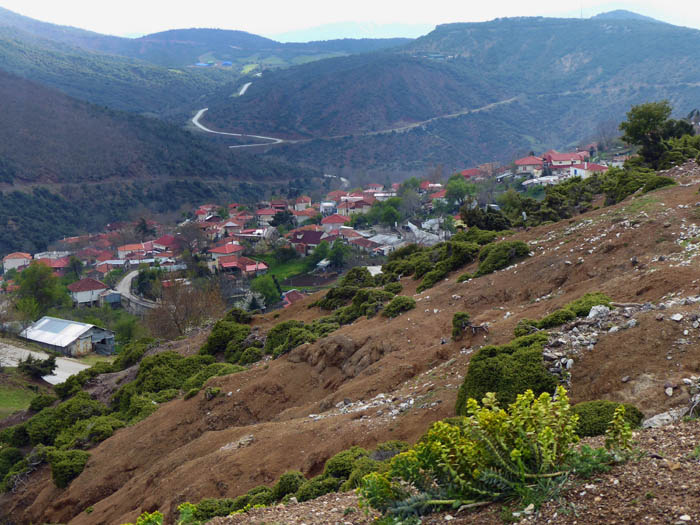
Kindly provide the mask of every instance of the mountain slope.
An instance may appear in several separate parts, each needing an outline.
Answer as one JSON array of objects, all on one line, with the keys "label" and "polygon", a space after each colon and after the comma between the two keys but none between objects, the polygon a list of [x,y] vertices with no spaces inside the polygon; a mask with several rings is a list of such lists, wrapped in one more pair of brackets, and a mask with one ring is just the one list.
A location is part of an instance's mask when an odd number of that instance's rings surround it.
[{"label": "mountain slope", "polygon": [[[209,98],[207,119],[218,127],[245,132],[278,133],[288,137],[326,139],[299,145],[308,162],[341,169],[344,165],[359,169],[395,172],[409,166],[427,165],[425,158],[457,168],[460,162],[508,161],[532,148],[564,148],[593,137],[600,122],[621,120],[632,104],[668,98],[680,116],[694,108],[700,95],[700,31],[647,20],[598,18],[586,20],[572,19],[518,18],[479,23],[441,25],[429,34],[391,52],[328,60],[255,79],[246,96],[232,99],[230,86]],[[457,117],[453,113],[481,108],[494,102],[514,99],[518,102],[489,117],[487,129],[471,116]],[[368,136],[368,132],[400,128],[430,119],[429,125],[410,131],[410,148],[404,135]],[[293,152],[294,145],[269,149],[267,153],[289,159],[304,156]],[[337,135],[354,135],[353,139],[333,137]],[[481,135],[475,140],[474,131],[478,129]]]},{"label": "mountain slope", "polygon": [[[239,193],[243,198],[264,192],[265,185],[305,179],[311,172],[242,155],[234,156],[225,148],[206,142],[177,127],[157,120],[114,111],[91,105],[9,74],[0,72],[0,111],[3,116],[3,125],[0,129],[0,183],[7,190],[0,198],[0,254],[22,248],[40,247],[63,234],[97,226],[124,216],[142,205],[157,211],[172,210],[187,202],[223,191],[222,198]],[[34,205],[28,197],[8,191],[15,188],[31,189],[39,186],[52,188],[56,202],[50,206],[51,196],[37,194]],[[40,204],[54,208],[64,207],[76,214],[73,220],[62,212],[60,221],[49,210],[27,213],[27,206],[35,208]],[[258,189],[241,191],[238,184],[255,181]],[[178,190],[173,187],[176,181],[180,184]],[[166,184],[171,188],[169,193],[164,190]]]},{"label": "mountain slope", "polygon": [[[560,351],[572,356],[570,394],[573,402],[603,398],[634,403],[648,416],[688,403],[688,396],[682,378],[697,374],[699,332],[692,325],[698,303],[685,297],[697,297],[697,251],[684,248],[698,239],[680,241],[697,230],[696,202],[700,167],[692,162],[667,174],[683,184],[644,195],[568,220],[516,232],[511,238],[528,242],[534,254],[515,266],[459,284],[455,279],[463,270],[472,272],[473,266],[456,271],[424,293],[416,294],[417,280],[402,278],[403,295],[417,299],[418,307],[390,321],[381,315],[360,319],[315,342],[299,346],[280,358],[257,364],[244,372],[211,379],[206,386],[220,389],[221,395],[206,400],[203,391],[189,399],[177,398],[163,404],[145,420],[121,430],[91,450],[87,467],[65,490],[54,487],[47,465],[32,474],[22,494],[1,496],[0,508],[21,523],[54,522],[81,524],[132,522],[142,511],[162,510],[168,523],[175,521],[177,506],[184,501],[197,502],[204,498],[233,498],[260,484],[271,485],[284,471],[300,469],[308,478],[321,472],[325,459],[353,445],[371,447],[388,439],[417,440],[434,420],[453,416],[457,391],[472,357],[481,346],[509,342],[520,319],[539,319],[586,293],[602,291],[620,303],[635,303],[638,307],[621,307],[601,325],[615,324],[617,330],[599,329],[593,349],[579,343],[577,332],[562,326],[551,330]],[[279,322],[295,319],[307,322],[328,314],[316,308],[308,308],[312,297],[281,311],[257,317],[254,324],[262,335]],[[489,323],[489,334],[466,334],[461,341],[449,341],[453,313],[468,312],[474,324]],[[204,343],[206,332],[153,349],[192,355]],[[90,391],[105,400],[129,371],[91,381]],[[665,381],[678,385],[671,398],[663,392]],[[685,316],[680,323],[670,319],[678,312]],[[590,524],[573,513],[567,519]]]}]

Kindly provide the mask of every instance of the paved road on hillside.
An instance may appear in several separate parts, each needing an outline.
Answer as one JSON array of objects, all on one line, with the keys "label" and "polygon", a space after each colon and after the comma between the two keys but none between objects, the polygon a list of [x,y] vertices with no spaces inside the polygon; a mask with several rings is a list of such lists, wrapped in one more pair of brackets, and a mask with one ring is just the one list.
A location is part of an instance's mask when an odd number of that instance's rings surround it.
[{"label": "paved road on hillside", "polygon": [[[35,358],[43,360],[47,359],[49,355],[43,352],[25,349],[14,345],[4,341],[0,341],[0,364],[3,366],[16,367],[20,361],[25,359],[30,355]],[[56,359],[57,366],[53,374],[42,378],[49,383],[55,385],[64,382],[68,377],[77,373],[89,367],[90,366],[69,358],[60,357]]]},{"label": "paved road on hillside", "polygon": [[199,110],[193,118],[192,122],[195,126],[204,131],[209,133],[229,136],[247,138],[270,141],[271,142],[240,145],[229,146],[230,149],[255,147],[266,146],[273,144],[278,144],[286,142],[290,142],[283,139],[272,137],[256,135],[234,133],[211,130],[200,123],[201,118],[208,108],[204,108]]},{"label": "paved road on hillside", "polygon": [[[491,103],[478,108],[468,109],[463,109],[453,113],[437,116],[426,120],[386,129],[375,131],[320,137],[316,137],[312,139],[306,139],[292,140],[265,136],[225,132],[212,130],[201,124],[200,120],[208,108],[200,109],[192,119],[192,123],[199,129],[208,133],[231,136],[267,140],[272,142],[229,146],[229,149],[267,146],[284,143],[289,144],[293,144],[309,142],[313,140],[329,140],[353,137],[373,136],[385,134],[406,132],[411,130],[439,120],[456,118],[460,116],[487,111],[502,105],[510,104],[518,100],[520,97],[511,97],[511,98]],[[249,84],[243,86],[239,95],[245,93]]]},{"label": "paved road on hillside", "polygon": [[139,270],[134,270],[125,275],[116,285],[116,291],[120,293],[122,296],[127,298],[130,302],[135,303],[145,308],[153,309],[157,307],[159,303],[145,299],[144,299],[131,293],[132,283],[133,279],[139,274]]},{"label": "paved road on hillside", "polygon": [[238,95],[241,96],[243,96],[246,92],[252,83],[253,82],[249,82],[245,84],[241,87],[241,88]]}]

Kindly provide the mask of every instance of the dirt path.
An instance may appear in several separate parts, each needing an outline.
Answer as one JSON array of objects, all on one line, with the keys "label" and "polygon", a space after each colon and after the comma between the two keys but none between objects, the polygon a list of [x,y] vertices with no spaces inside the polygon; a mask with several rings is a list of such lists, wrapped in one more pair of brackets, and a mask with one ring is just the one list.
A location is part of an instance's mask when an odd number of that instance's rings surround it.
[{"label": "dirt path", "polygon": [[[0,341],[0,362],[3,366],[14,367],[18,366],[19,362],[30,356],[43,360],[47,359],[49,355],[43,352],[29,350],[16,346],[5,341]],[[64,382],[72,375],[76,374],[90,366],[72,359],[60,357],[56,359],[57,366],[53,375],[44,376],[43,379],[50,384],[55,385]]]}]

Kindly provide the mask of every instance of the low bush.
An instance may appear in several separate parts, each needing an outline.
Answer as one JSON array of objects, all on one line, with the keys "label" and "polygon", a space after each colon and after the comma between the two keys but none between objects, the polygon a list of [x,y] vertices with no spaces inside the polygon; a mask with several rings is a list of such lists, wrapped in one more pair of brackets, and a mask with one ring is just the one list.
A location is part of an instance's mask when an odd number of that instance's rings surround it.
[{"label": "low bush", "polygon": [[384,291],[397,295],[403,290],[403,286],[398,282],[390,282],[385,285],[384,286]]},{"label": "low bush", "polygon": [[317,336],[305,327],[294,327],[289,330],[285,342],[273,349],[273,357],[276,358],[289,352],[302,344],[316,342]]},{"label": "low bush", "polygon": [[253,347],[249,347],[242,353],[240,358],[238,360],[239,365],[248,365],[257,362],[261,360],[263,356],[263,351],[261,348]]},{"label": "low bush", "polygon": [[243,342],[248,336],[251,330],[250,326],[232,321],[220,320],[215,323],[207,340],[200,350],[200,354],[214,355],[229,352],[235,351],[235,347]]},{"label": "low bush", "polygon": [[46,394],[42,394],[33,398],[30,403],[29,409],[34,412],[38,412],[45,408],[50,406],[54,404],[58,399],[57,397],[50,395]]},{"label": "low bush", "polygon": [[23,456],[19,449],[12,447],[3,447],[0,451],[0,480],[2,480],[12,468],[12,467],[23,459]]},{"label": "low bush", "polygon": [[306,479],[300,471],[290,471],[283,474],[272,488],[273,495],[275,501],[279,501],[289,494],[293,494],[298,491],[302,484],[306,482]]},{"label": "low bush", "polygon": [[340,490],[343,491],[347,491],[352,490],[358,487],[365,476],[370,473],[379,471],[382,467],[382,462],[372,459],[369,457],[364,456],[357,459],[354,463],[353,468],[345,482],[341,485]]},{"label": "low bush", "polygon": [[538,321],[529,319],[521,319],[514,330],[514,336],[519,337],[524,336],[532,333],[538,330],[550,328],[561,325],[573,320],[577,317],[587,316],[593,306],[600,305],[610,306],[611,300],[607,295],[599,292],[585,294],[580,298],[551,313]]},{"label": "low bush", "polygon": [[281,322],[276,325],[268,332],[264,348],[266,354],[272,354],[276,348],[284,344],[288,340],[289,333],[292,328],[302,328],[304,325],[303,321],[291,320],[289,321]]},{"label": "low bush", "polygon": [[334,477],[321,475],[306,481],[295,494],[295,496],[299,502],[315,499],[326,494],[337,491],[341,484],[342,480]]},{"label": "low bush", "polygon": [[54,407],[48,407],[43,409],[29,420],[26,424],[27,433],[32,444],[53,445],[55,440],[61,431],[69,428],[77,422],[81,420],[89,419],[94,416],[100,416],[106,411],[106,407],[99,402],[91,399],[87,393],[81,392],[69,400],[65,401]]},{"label": "low bush", "polygon": [[619,406],[623,405],[625,409],[625,419],[631,428],[635,428],[639,427],[643,419],[643,414],[637,407],[631,404],[623,404],[605,400],[597,400],[593,401],[578,403],[572,407],[573,413],[579,416],[579,420],[577,430],[578,435],[582,437],[603,435],[608,427],[613,418],[615,411]]},{"label": "low bush", "polygon": [[369,456],[369,451],[360,447],[355,446],[340,452],[326,461],[324,471],[324,475],[338,478],[347,479],[350,475],[355,466],[355,463],[361,458]]},{"label": "low bush", "polygon": [[384,309],[382,313],[385,317],[393,318],[399,315],[416,307],[416,303],[414,299],[404,296],[395,296]]},{"label": "low bush", "polygon": [[55,450],[48,452],[47,458],[52,470],[52,478],[57,488],[64,488],[68,486],[72,480],[76,478],[83,470],[90,456],[87,452],[79,450]]},{"label": "low bush", "polygon": [[250,497],[248,505],[253,506],[259,505],[266,506],[270,505],[275,501],[272,489],[268,487],[264,486],[259,486],[252,489],[247,493]]},{"label": "low bush", "polygon": [[494,394],[499,403],[506,405],[515,401],[518,395],[529,389],[538,395],[544,392],[553,392],[557,383],[556,379],[543,365],[542,350],[549,337],[544,332],[518,338],[504,345],[483,347],[471,358],[464,381],[459,389],[456,406],[456,414],[466,415],[468,397],[480,400],[489,392]]},{"label": "low bush", "polygon": [[340,282],[341,287],[353,286],[358,288],[373,287],[374,285],[374,279],[369,271],[366,267],[357,266],[350,269],[342,278]]},{"label": "low bush", "polygon": [[460,418],[452,423],[436,422],[412,449],[393,458],[387,473],[372,473],[364,478],[359,490],[361,501],[377,509],[399,517],[421,514],[486,500],[500,500],[516,497],[525,498],[537,489],[538,481],[560,477],[574,452],[573,445],[579,440],[574,431],[577,417],[572,413],[565,390],[559,386],[555,402],[547,392],[538,397],[530,390],[518,396],[514,403],[505,410],[500,407],[493,394],[487,395],[481,408],[475,399],[468,399],[465,412],[469,417]]},{"label": "low bush", "polygon": [[211,363],[184,381],[184,382],[180,388],[187,391],[193,389],[198,389],[202,387],[210,377],[215,377],[233,374],[245,370],[244,367],[228,363]]},{"label": "low bush", "polygon": [[458,340],[462,335],[467,328],[471,325],[470,320],[470,315],[466,312],[457,312],[453,315],[452,322],[452,331],[451,335],[453,340]]},{"label": "low bush", "polygon": [[55,446],[64,449],[84,449],[89,448],[112,436],[114,431],[125,426],[124,422],[110,415],[104,416],[95,416],[88,419],[81,420],[77,422],[70,427],[62,430],[55,439]]},{"label": "low bush", "polygon": [[505,232],[498,232],[480,229],[476,226],[473,226],[466,231],[455,234],[452,238],[452,240],[464,242],[475,243],[481,246],[489,244],[495,241],[499,236],[503,236]]},{"label": "low bush", "polygon": [[142,358],[153,342],[149,340],[142,340],[130,343],[124,346],[113,363],[114,370],[123,370],[138,363]]},{"label": "low bush", "polygon": [[507,267],[529,255],[530,250],[527,244],[521,241],[503,241],[498,243],[484,246],[479,253],[479,265],[475,277],[482,276]]},{"label": "low bush", "polygon": [[27,431],[27,426],[25,422],[21,424],[6,428],[0,431],[0,442],[15,447],[23,447],[30,444],[30,438]]},{"label": "low bush", "polygon": [[250,324],[253,318],[252,314],[243,309],[236,307],[234,307],[225,314],[224,320],[231,321],[240,324]]}]

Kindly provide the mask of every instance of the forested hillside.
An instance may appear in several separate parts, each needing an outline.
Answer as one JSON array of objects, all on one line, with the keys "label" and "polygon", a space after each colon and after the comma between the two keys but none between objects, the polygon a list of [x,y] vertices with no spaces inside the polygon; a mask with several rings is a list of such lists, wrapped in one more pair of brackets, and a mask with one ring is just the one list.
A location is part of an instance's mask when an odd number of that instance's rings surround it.
[{"label": "forested hillside", "polygon": [[[484,23],[439,25],[433,32],[391,52],[326,60],[257,78],[244,97],[230,98],[231,88],[223,89],[209,99],[207,120],[223,129],[276,133],[286,137],[328,139],[271,149],[268,154],[340,168],[344,166],[392,172],[411,166],[442,164],[453,166],[497,160],[508,161],[532,149],[565,148],[595,137],[602,124],[620,122],[629,106],[651,100],[669,99],[679,115],[687,115],[700,98],[700,31],[637,18],[616,16],[583,20],[535,18],[500,19]],[[403,131],[410,124],[421,124],[407,133],[368,135],[378,130]]]},{"label": "forested hillside", "polygon": [[[0,129],[0,183],[5,190],[0,199],[0,254],[20,248],[29,249],[40,248],[56,237],[100,226],[111,220],[126,218],[138,206],[157,211],[173,210],[184,204],[218,196],[243,199],[257,197],[264,193],[268,185],[287,184],[294,179],[298,185],[309,183],[313,172],[274,162],[256,159],[244,154],[232,156],[226,148],[203,140],[178,127],[153,119],[106,109],[85,103],[12,75],[0,72],[0,111],[3,116],[3,125]],[[27,190],[38,185],[46,189],[35,192],[32,199],[14,189]],[[255,182],[242,188],[238,184]]]}]

